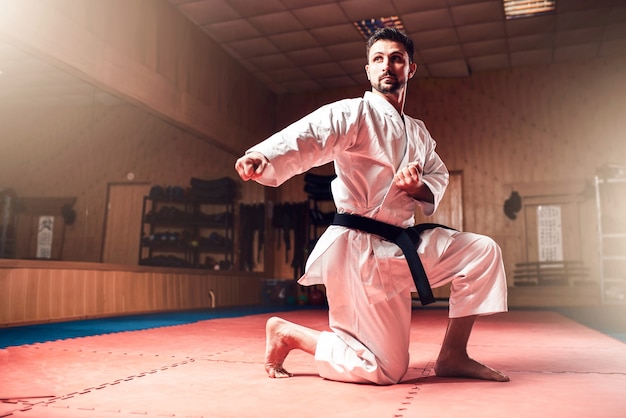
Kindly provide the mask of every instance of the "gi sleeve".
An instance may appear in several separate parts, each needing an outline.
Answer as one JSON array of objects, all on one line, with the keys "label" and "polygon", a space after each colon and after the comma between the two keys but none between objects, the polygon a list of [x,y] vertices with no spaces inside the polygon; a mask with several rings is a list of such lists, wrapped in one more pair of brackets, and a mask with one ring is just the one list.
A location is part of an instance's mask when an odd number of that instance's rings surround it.
[{"label": "gi sleeve", "polygon": [[269,162],[261,177],[255,180],[263,185],[276,187],[295,175],[303,173],[314,167],[323,165],[334,160],[336,155],[350,147],[357,137],[353,133],[358,129],[359,99],[346,99],[320,108],[268,138],[254,147],[250,148],[247,152],[257,151],[266,156]]},{"label": "gi sleeve", "polygon": [[436,142],[422,124],[422,128],[426,134],[426,150],[423,171],[422,180],[432,192],[434,199],[434,203],[418,201],[424,215],[428,216],[433,214],[441,201],[443,197],[449,181],[449,173],[444,163],[440,157],[436,152]]}]

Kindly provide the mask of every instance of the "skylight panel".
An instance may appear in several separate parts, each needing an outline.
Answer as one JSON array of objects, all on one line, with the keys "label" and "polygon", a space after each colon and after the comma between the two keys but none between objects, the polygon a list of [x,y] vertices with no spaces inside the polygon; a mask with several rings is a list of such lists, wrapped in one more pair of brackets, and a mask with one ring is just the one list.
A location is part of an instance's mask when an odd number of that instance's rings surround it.
[{"label": "skylight panel", "polygon": [[555,0],[503,0],[505,15],[507,19],[510,19],[535,16],[552,12],[555,10]]},{"label": "skylight panel", "polygon": [[404,32],[404,27],[401,21],[398,16],[391,16],[387,17],[374,18],[358,21],[353,22],[354,25],[364,38],[367,39],[378,29],[385,27],[392,27]]}]

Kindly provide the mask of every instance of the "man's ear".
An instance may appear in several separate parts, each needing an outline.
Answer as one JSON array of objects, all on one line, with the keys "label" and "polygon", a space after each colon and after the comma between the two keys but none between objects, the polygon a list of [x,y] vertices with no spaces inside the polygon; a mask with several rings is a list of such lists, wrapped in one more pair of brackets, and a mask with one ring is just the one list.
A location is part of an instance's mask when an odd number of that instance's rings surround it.
[{"label": "man's ear", "polygon": [[412,78],[415,74],[417,70],[418,66],[417,64],[413,62],[413,63],[410,64],[410,67],[409,78]]},{"label": "man's ear", "polygon": [[370,80],[369,69],[369,65],[365,65],[365,69],[366,75],[368,80]]}]

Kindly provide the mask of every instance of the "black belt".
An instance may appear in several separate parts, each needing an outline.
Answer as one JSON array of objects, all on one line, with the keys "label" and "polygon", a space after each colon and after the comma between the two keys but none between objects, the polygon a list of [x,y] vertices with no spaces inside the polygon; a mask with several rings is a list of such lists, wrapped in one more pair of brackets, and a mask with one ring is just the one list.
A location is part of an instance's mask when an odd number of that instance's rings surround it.
[{"label": "black belt", "polygon": [[394,243],[400,247],[406,259],[422,305],[433,303],[435,299],[421,261],[416,251],[416,245],[419,244],[421,232],[438,227],[453,229],[444,225],[432,223],[420,224],[406,229],[369,218],[351,214],[343,213],[334,215],[333,224],[374,234]]}]

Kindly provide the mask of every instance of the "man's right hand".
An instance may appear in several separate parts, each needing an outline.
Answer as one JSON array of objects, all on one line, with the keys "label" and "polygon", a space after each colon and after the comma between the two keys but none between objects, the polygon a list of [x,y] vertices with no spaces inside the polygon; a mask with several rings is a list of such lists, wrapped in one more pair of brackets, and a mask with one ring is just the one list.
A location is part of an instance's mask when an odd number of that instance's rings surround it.
[{"label": "man's right hand", "polygon": [[238,159],[235,164],[235,168],[242,180],[247,181],[256,179],[261,176],[269,162],[263,154],[255,151],[248,153]]}]

